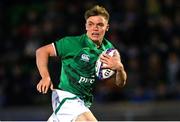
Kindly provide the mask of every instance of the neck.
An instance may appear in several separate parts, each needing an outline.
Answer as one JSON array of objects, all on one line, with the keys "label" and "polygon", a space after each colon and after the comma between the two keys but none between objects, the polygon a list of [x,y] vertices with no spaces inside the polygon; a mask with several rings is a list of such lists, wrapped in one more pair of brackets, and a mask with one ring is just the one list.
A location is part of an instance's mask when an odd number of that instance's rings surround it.
[{"label": "neck", "polygon": [[102,42],[97,41],[99,42],[95,42],[93,41],[98,49],[99,47],[100,49],[101,43]]},{"label": "neck", "polygon": [[90,38],[91,37],[87,35],[89,34],[86,34],[87,36],[96,46],[98,48],[101,46],[103,39],[101,40],[94,40]]}]

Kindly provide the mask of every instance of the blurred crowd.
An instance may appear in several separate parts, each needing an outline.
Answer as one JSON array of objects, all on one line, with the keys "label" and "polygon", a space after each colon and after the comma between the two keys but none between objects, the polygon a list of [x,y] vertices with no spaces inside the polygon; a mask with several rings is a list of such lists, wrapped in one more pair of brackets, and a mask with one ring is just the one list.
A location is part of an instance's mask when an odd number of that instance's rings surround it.
[{"label": "blurred crowd", "polygon": [[[19,105],[40,104],[47,103],[50,99],[50,94],[46,95],[40,95],[36,90],[36,84],[39,82],[40,78],[36,65],[35,54],[35,50],[41,46],[51,43],[65,36],[72,35],[79,35],[85,33],[85,24],[84,13],[86,9],[96,4],[102,5],[106,7],[110,13],[110,29],[106,36],[115,46],[119,51],[124,65],[128,75],[127,85],[123,88],[119,88],[109,82],[98,82],[94,92],[95,94],[95,101],[101,102],[116,101],[123,101],[142,102],[168,100],[180,100],[180,63],[179,59],[180,47],[180,4],[179,0],[89,0],[32,0],[28,0],[25,2],[21,0],[15,0],[10,3],[6,2],[1,2],[0,5],[1,10],[0,19],[3,28],[0,31],[1,40],[0,51],[0,106]],[[60,73],[60,64],[59,59],[52,57],[49,62],[49,66],[54,84],[58,84],[58,76]]]}]

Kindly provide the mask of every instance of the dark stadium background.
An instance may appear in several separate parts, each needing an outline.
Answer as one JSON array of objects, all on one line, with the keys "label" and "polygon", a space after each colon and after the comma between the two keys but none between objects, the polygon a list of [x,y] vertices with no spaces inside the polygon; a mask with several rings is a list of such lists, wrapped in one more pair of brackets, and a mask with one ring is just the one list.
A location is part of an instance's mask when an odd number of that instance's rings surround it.
[{"label": "dark stadium background", "polygon": [[[116,87],[111,83],[99,82],[95,90],[95,102],[91,109],[99,120],[180,120],[179,114],[180,112],[180,63],[179,59],[180,47],[180,4],[179,0],[90,0],[5,0],[0,0],[0,21],[1,25],[0,32],[0,114],[0,120],[47,120],[52,111],[51,106],[51,99],[50,92],[46,95],[39,94],[36,90],[36,85],[40,79],[35,62],[35,50],[40,46],[51,43],[67,35],[79,35],[85,32],[84,21],[84,11],[92,5],[98,4],[104,5],[110,13],[110,30],[106,35],[114,44],[121,54],[122,60],[128,75],[127,85],[121,89]],[[58,84],[59,65],[59,58],[50,58],[49,66],[54,84]]]}]

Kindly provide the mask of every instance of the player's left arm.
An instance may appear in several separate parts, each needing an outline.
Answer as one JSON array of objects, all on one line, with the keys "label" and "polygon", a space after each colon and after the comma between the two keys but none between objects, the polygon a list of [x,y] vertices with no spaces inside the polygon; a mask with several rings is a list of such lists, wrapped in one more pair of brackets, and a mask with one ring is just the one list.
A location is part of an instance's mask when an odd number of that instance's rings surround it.
[{"label": "player's left arm", "polygon": [[126,83],[127,78],[127,74],[124,68],[124,65],[122,64],[119,52],[116,50],[114,53],[114,55],[112,57],[106,54],[103,54],[101,57],[101,61],[107,64],[104,68],[109,68],[116,71],[116,72],[115,76],[109,79],[110,80],[114,80],[116,84],[117,85],[121,87],[123,87]]},{"label": "player's left arm", "polygon": [[116,74],[114,75],[116,75],[115,80],[116,85],[121,86],[123,87],[126,83],[127,77],[127,75],[124,69],[124,67],[122,63],[120,65],[122,64],[122,66],[119,66],[120,68],[116,70]]}]

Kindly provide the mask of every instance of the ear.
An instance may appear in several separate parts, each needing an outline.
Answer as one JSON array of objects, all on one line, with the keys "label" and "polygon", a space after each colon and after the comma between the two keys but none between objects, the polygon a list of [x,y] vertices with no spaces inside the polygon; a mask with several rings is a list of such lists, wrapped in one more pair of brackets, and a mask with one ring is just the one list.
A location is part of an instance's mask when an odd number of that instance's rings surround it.
[{"label": "ear", "polygon": [[106,31],[110,30],[109,29],[109,24],[107,24]]}]

